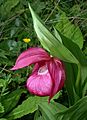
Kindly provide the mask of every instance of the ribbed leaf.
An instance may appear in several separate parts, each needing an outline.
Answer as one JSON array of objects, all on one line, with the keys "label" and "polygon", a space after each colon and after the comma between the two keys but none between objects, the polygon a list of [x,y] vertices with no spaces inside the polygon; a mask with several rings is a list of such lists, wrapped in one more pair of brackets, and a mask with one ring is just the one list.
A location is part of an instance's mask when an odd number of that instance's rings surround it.
[{"label": "ribbed leaf", "polygon": [[3,105],[5,109],[5,113],[6,113],[13,109],[16,105],[17,104],[22,93],[26,92],[25,91],[24,89],[18,89],[14,91],[13,92],[2,97],[1,98],[2,105]]},{"label": "ribbed leaf", "polygon": [[58,32],[55,28],[54,26],[54,34],[57,39],[62,43],[62,40]]},{"label": "ribbed leaf", "polygon": [[38,105],[41,100],[41,98],[39,97],[33,96],[35,97],[30,97],[23,102],[23,103],[13,110],[10,114],[6,116],[8,119],[9,120],[20,118],[25,115],[30,114],[28,113],[32,113],[38,109]]},{"label": "ribbed leaf", "polygon": [[55,32],[58,32],[59,36],[60,36],[65,47],[72,52],[73,56],[74,55],[81,65],[87,65],[87,63],[86,59],[84,55],[78,46],[78,45],[73,42],[73,41],[66,37],[58,31]]},{"label": "ribbed leaf", "polygon": [[58,41],[55,36],[52,35],[46,27],[45,27],[40,19],[35,13],[29,5],[29,7],[32,15],[34,26],[34,28],[40,41],[44,48],[48,50],[52,55],[57,57],[65,61],[67,61],[73,63],[78,63],[78,61],[70,51],[65,47],[64,46],[60,41],[61,40]]},{"label": "ribbed leaf", "polygon": [[[69,109],[62,112],[57,113],[57,118],[59,116],[63,116],[62,119],[63,120],[80,120],[78,119],[83,120],[83,116],[81,115],[84,115],[84,119],[86,120],[87,118],[87,114],[84,113],[87,113],[87,96],[85,96],[85,97],[81,99],[75,104],[69,108],[67,108]],[[58,118],[57,120],[59,120]]]},{"label": "ribbed leaf", "polygon": [[86,66],[81,66],[81,76],[82,82],[81,80],[82,83],[82,87],[81,85],[82,89],[82,96],[84,96],[86,94],[87,90],[87,66],[85,65]]},{"label": "ribbed leaf", "polygon": [[83,47],[83,37],[81,32],[78,26],[76,26],[69,21],[68,18],[65,13],[59,10],[60,16],[59,15],[58,19],[59,17],[58,22],[56,25],[56,29],[60,31],[63,35],[69,38],[74,42],[81,48]]},{"label": "ribbed leaf", "polygon": [[[39,109],[42,114],[42,115],[44,119],[45,120],[56,120],[55,114],[59,111],[61,111],[67,109],[66,107],[58,103],[52,102],[49,104],[47,102],[43,101],[43,102],[39,104]],[[61,119],[61,116],[60,117]]]},{"label": "ribbed leaf", "polygon": [[39,110],[38,109],[35,113],[34,118],[34,120],[44,120],[43,115],[42,117]]},{"label": "ribbed leaf", "polygon": [[[65,83],[66,89],[68,93],[69,100],[69,104],[72,105],[76,102],[79,98],[76,93],[75,90],[75,86],[76,78],[75,74],[78,74],[76,73],[75,72],[75,71],[78,72],[74,69],[74,71],[73,70],[73,65],[68,63],[65,63],[65,67],[66,75],[67,76],[66,79]],[[75,64],[74,67],[75,69]]]},{"label": "ribbed leaf", "polygon": [[76,77],[77,76],[76,80],[77,78],[75,85],[76,83],[75,87],[76,85],[76,90],[79,96],[81,97],[83,93],[84,94],[86,90],[87,89],[83,90],[83,92],[82,89],[84,89],[85,85],[85,84],[87,81],[86,82],[87,74],[87,63],[86,59],[84,55],[80,49],[77,44],[76,44],[71,40],[68,38],[67,38],[58,31],[56,29],[56,34],[57,34],[61,37],[62,41],[62,42],[67,49],[69,49],[78,60],[80,64],[78,64],[78,69]]}]

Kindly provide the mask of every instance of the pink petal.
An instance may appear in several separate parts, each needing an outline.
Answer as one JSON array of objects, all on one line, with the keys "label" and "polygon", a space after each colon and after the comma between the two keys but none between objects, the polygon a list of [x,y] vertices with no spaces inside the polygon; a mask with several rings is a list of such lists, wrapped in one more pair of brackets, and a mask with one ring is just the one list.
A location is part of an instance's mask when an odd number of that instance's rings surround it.
[{"label": "pink petal", "polygon": [[[38,70],[41,68],[39,67],[38,66],[36,63],[33,74],[28,78],[27,83],[27,88],[29,91],[30,92],[33,94],[40,96],[49,96],[51,93],[52,85],[52,81],[49,73],[47,69],[45,72],[44,72],[40,74],[39,72],[38,74]],[[35,70],[36,68],[36,72]]]},{"label": "pink petal", "polygon": [[16,70],[27,66],[34,63],[42,61],[46,61],[50,59],[50,57],[46,51],[44,49],[36,47],[37,48],[30,48],[25,51],[19,55],[19,56],[16,61],[15,66],[10,70]]},{"label": "pink petal", "polygon": [[48,63],[48,69],[50,74],[53,81],[53,86],[52,87],[50,96],[49,100],[49,102],[51,98],[63,87],[65,79],[65,74],[64,67],[61,61],[55,58],[52,58]]}]

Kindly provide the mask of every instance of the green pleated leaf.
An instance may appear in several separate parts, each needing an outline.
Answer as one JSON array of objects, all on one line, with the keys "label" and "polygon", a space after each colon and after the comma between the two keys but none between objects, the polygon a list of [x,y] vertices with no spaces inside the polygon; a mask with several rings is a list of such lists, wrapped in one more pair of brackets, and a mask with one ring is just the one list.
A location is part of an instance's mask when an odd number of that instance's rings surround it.
[{"label": "green pleated leaf", "polygon": [[41,114],[39,110],[38,109],[35,113],[34,118],[34,120],[44,120],[43,116],[41,116]]},{"label": "green pleated leaf", "polygon": [[78,65],[78,61],[70,51],[59,41],[61,40],[58,41],[56,37],[52,35],[46,27],[42,22],[39,17],[38,17],[30,6],[29,4],[29,8],[31,12],[33,20],[34,26],[34,28],[40,41],[44,48],[48,50],[52,55],[57,57],[61,59],[62,60],[73,63],[77,63]]},{"label": "green pleated leaf", "polygon": [[[83,88],[85,88],[85,84],[87,83],[86,79],[87,77],[87,61],[84,55],[80,49],[77,44],[76,44],[71,40],[68,38],[67,38],[58,31],[57,31],[60,36],[61,36],[62,42],[66,48],[70,50],[72,53],[78,60],[80,64],[78,64],[78,69],[77,76],[76,80],[77,78],[76,83],[76,91],[77,91],[79,96],[81,97],[83,93],[84,94],[86,91],[87,90]],[[82,90],[83,89],[85,90]]]},{"label": "green pleated leaf", "polygon": [[66,37],[58,31],[55,32],[59,32],[58,33],[62,40],[62,42],[67,49],[72,52],[73,56],[74,55],[81,65],[87,65],[87,63],[86,59],[84,55],[78,46],[78,45],[73,42],[73,41]]},{"label": "green pleated leaf", "polygon": [[[87,113],[87,96],[85,96],[85,97],[81,99],[75,104],[66,110],[61,112],[57,113],[57,118],[59,116],[63,116],[62,119],[63,120],[80,120],[78,119],[83,120],[83,116],[81,115],[84,115],[84,119],[86,120],[87,118],[87,114],[84,113]],[[57,120],[59,120],[58,118]]]},{"label": "green pleated leaf", "polygon": [[26,115],[30,113],[32,113],[38,109],[38,105],[41,100],[41,97],[33,96],[35,97],[30,97],[27,99],[20,105],[13,110],[10,114],[6,116],[8,119],[9,120],[20,118],[25,115]]},{"label": "green pleated leaf", "polygon": [[74,42],[81,48],[83,47],[83,37],[81,32],[78,26],[76,26],[69,21],[68,18],[65,13],[59,10],[60,15],[59,15],[58,19],[58,23],[56,25],[56,29],[59,31],[65,36],[69,38]]},{"label": "green pleated leaf", "polygon": [[18,89],[14,91],[13,92],[1,97],[1,101],[3,106],[4,106],[5,113],[9,112],[10,111],[15,107],[19,100],[22,93],[26,92],[25,91],[24,89]]},{"label": "green pleated leaf", "polygon": [[77,70],[75,70],[76,66],[74,64],[74,71],[73,69],[73,65],[68,63],[65,63],[65,67],[66,75],[67,76],[66,79],[65,84],[68,95],[69,101],[69,105],[73,105],[79,98],[79,97],[76,93],[75,89],[76,75],[74,74],[77,74]]},{"label": "green pleated leaf", "polygon": [[85,95],[87,92],[87,66],[85,65],[86,66],[81,66],[81,79],[82,87],[81,85],[82,89],[82,96],[86,96]]},{"label": "green pleated leaf", "polygon": [[62,40],[58,32],[55,28],[54,26],[54,34],[57,39],[62,43]]},{"label": "green pleated leaf", "polygon": [[[43,101],[43,102],[39,104],[39,109],[42,114],[42,115],[44,119],[45,120],[56,120],[56,116],[54,115],[56,115],[58,111],[62,111],[68,109],[66,107],[58,103],[52,102],[48,104],[47,102]],[[61,116],[60,117],[61,119]]]}]

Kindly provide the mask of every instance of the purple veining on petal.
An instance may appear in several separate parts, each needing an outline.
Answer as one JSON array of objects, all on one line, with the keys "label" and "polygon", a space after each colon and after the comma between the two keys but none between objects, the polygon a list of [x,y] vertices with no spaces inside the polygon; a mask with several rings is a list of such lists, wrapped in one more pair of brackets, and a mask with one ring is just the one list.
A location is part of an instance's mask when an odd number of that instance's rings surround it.
[{"label": "purple veining on petal", "polygon": [[[27,83],[27,87],[30,92],[36,95],[41,96],[49,96],[51,91],[52,86],[52,82],[51,77],[48,71],[46,66],[42,66],[44,67],[40,67],[38,70],[34,71],[34,74],[33,74],[28,78]],[[43,73],[42,71],[41,74],[38,73],[39,69],[40,71],[42,68]],[[43,70],[44,69],[46,70]]]}]

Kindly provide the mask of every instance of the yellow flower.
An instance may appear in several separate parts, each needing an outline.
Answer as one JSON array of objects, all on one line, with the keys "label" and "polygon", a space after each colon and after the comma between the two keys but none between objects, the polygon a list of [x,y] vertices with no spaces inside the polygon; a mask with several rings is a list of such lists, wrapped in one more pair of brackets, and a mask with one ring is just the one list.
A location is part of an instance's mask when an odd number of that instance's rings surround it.
[{"label": "yellow flower", "polygon": [[23,41],[26,43],[28,43],[32,40],[28,38],[24,38]]}]

